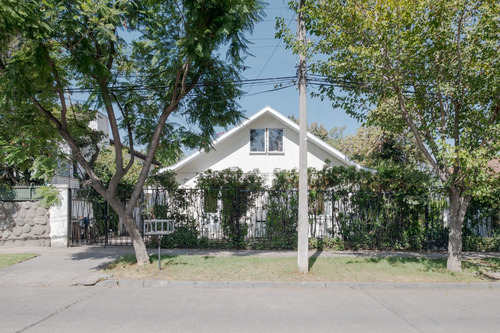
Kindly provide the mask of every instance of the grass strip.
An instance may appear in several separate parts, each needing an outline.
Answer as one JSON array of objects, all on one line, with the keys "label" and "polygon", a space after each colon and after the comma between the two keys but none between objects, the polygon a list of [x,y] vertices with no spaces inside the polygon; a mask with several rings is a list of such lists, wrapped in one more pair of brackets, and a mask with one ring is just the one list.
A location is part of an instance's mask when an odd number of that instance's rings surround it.
[{"label": "grass strip", "polygon": [[151,256],[151,263],[142,267],[137,266],[135,256],[129,255],[114,261],[105,270],[120,279],[144,279],[210,281],[237,281],[312,282],[316,281],[327,282],[381,282],[404,283],[430,283],[434,282],[451,283],[468,283],[492,281],[491,277],[482,272],[500,270],[500,259],[495,258],[468,260],[464,260],[463,271],[459,273],[449,272],[446,268],[446,259],[408,258],[395,257],[375,258],[352,258],[346,257],[324,258],[310,258],[309,264],[310,270],[308,274],[302,274],[298,272],[296,258],[290,257],[226,257],[181,255],[177,256],[162,255],[161,260],[162,270],[158,270],[157,255]]},{"label": "grass strip", "polygon": [[30,253],[17,253],[13,254],[0,254],[0,268],[6,267],[35,257],[39,255],[38,254]]}]

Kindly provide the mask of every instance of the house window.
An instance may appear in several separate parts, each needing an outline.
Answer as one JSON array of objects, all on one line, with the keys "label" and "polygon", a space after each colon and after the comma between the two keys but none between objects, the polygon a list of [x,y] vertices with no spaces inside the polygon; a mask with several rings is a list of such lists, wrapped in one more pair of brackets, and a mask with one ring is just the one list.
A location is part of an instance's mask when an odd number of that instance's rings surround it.
[{"label": "house window", "polygon": [[279,153],[283,152],[283,129],[269,129],[268,132],[269,136],[268,143],[268,152],[273,153]]},{"label": "house window", "polygon": [[250,129],[250,153],[283,153],[283,129],[274,129]]},{"label": "house window", "polygon": [[266,130],[264,129],[251,129],[250,132],[250,151],[253,152],[259,152],[264,153],[266,152],[265,148],[266,144],[265,139]]}]

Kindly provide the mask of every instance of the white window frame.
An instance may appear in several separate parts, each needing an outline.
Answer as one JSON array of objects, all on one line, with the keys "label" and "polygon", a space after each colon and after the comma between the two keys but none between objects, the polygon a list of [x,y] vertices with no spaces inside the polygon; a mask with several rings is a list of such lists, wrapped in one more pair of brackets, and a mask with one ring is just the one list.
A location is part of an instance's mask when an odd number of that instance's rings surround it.
[{"label": "white window frame", "polygon": [[[251,128],[249,132],[249,146],[250,154],[255,155],[283,155],[284,153],[284,128]],[[262,151],[252,151],[251,148],[251,144],[252,140],[251,133],[254,130],[264,130],[264,150]],[[269,134],[270,130],[281,130],[282,132],[282,150],[280,151],[271,151],[269,145],[270,143],[269,138]]]}]

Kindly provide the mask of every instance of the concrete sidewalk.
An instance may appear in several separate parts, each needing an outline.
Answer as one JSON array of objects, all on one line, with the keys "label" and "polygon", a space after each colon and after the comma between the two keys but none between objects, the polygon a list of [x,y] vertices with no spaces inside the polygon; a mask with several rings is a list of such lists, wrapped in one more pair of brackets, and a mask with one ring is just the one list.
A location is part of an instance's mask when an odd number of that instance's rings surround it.
[{"label": "concrete sidewalk", "polygon": [[[0,253],[37,253],[38,257],[4,268],[0,269],[0,286],[59,286],[82,285],[94,285],[100,281],[99,285],[114,285],[144,287],[169,287],[226,288],[243,287],[258,288],[280,288],[284,287],[299,288],[334,288],[338,287],[359,288],[398,288],[407,287],[412,289],[437,287],[446,288],[445,284],[397,284],[365,283],[361,284],[341,283],[291,283],[269,282],[223,282],[189,281],[114,281],[110,274],[99,272],[99,269],[104,267],[112,261],[124,255],[134,253],[132,246],[111,246],[107,247],[95,246],[80,246],[65,248],[37,247],[0,247]],[[162,255],[242,256],[267,256],[271,257],[296,256],[296,251],[264,251],[242,250],[204,250],[182,249],[162,249]],[[440,258],[446,257],[446,253],[442,252],[419,253],[407,252],[345,251],[340,252],[330,251],[312,251],[308,255],[315,257],[334,257],[339,256],[362,257],[385,257],[389,256],[404,257],[417,257]],[[473,288],[491,288],[500,289],[500,283],[481,283],[479,284],[466,284],[462,286],[453,283],[448,287]],[[500,258],[500,253],[465,253],[464,257],[495,257]],[[157,254],[157,249],[149,249],[150,254]]]},{"label": "concrete sidewalk", "polygon": [[35,258],[4,268],[0,269],[0,286],[16,285],[43,286],[94,285],[98,281],[103,279],[110,278],[109,274],[100,273],[99,269],[103,267],[110,262],[125,254],[133,253],[132,247],[100,247],[83,246],[79,247],[58,248],[46,247],[0,247],[0,253],[35,253],[39,255]]}]

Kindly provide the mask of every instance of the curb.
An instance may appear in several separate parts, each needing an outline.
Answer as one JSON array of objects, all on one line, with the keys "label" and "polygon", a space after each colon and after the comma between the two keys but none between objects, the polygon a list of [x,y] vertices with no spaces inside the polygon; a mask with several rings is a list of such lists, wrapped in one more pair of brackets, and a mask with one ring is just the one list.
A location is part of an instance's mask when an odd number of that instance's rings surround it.
[{"label": "curb", "polygon": [[116,287],[149,288],[164,288],[175,289],[180,288],[209,289],[299,289],[307,290],[316,289],[353,289],[362,290],[385,289],[430,290],[450,290],[454,289],[463,290],[500,290],[500,283],[495,282],[491,283],[394,283],[372,282],[361,283],[341,282],[279,282],[257,281],[180,281],[158,280],[107,280],[96,283],[96,286]]}]

